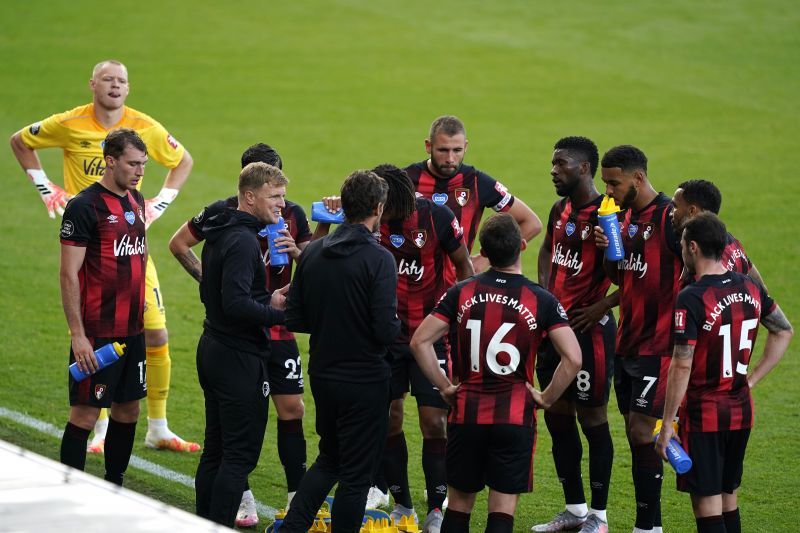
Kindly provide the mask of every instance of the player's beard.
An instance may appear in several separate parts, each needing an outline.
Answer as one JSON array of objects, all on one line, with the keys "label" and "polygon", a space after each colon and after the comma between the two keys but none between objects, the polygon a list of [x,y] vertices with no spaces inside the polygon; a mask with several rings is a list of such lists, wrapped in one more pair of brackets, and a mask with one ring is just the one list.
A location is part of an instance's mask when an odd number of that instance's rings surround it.
[{"label": "player's beard", "polygon": [[627,209],[631,207],[637,196],[637,190],[632,184],[629,189],[621,200],[620,205],[623,209]]},{"label": "player's beard", "polygon": [[430,160],[432,168],[435,174],[441,177],[449,179],[454,177],[457,175],[461,165],[461,162],[453,167],[444,168],[437,164],[432,156]]}]

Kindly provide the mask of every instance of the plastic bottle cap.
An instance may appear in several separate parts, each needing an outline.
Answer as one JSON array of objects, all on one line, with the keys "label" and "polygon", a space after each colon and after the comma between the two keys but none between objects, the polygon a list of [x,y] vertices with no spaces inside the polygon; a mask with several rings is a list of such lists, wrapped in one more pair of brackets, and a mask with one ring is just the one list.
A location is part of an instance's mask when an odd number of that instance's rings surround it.
[{"label": "plastic bottle cap", "polygon": [[616,204],[613,197],[605,196],[601,203],[601,205],[598,210],[598,215],[603,216],[619,212],[620,208]]},{"label": "plastic bottle cap", "polygon": [[118,356],[122,356],[126,347],[126,343],[122,343],[114,342],[113,345],[114,349]]}]

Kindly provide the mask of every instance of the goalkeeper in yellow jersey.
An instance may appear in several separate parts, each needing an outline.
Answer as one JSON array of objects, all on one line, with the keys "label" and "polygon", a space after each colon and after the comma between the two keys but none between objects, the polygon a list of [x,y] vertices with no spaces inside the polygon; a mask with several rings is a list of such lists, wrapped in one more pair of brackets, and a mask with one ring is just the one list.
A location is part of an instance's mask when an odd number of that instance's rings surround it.
[{"label": "goalkeeper in yellow jersey", "polygon": [[[107,60],[95,65],[89,84],[93,97],[93,102],[52,116],[24,128],[11,137],[12,150],[39,194],[51,218],[62,213],[67,200],[102,177],[105,167],[102,142],[110,131],[120,128],[134,129],[145,142],[149,156],[169,169],[163,187],[156,197],[146,201],[146,219],[148,225],[157,219],[176,197],[189,175],[193,162],[189,152],[155,119],[124,105],[130,89],[126,66],[116,60]],[[144,442],[147,447],[189,452],[199,451],[200,445],[183,440],[169,429],[166,416],[166,402],[169,389],[171,364],[163,300],[154,263],[150,255],[146,272],[146,302],[144,316],[146,350],[148,429]],[[63,188],[49,181],[35,150],[56,147],[63,149]],[[108,418],[103,412],[95,427],[95,435],[88,447],[90,452],[103,453]]]}]

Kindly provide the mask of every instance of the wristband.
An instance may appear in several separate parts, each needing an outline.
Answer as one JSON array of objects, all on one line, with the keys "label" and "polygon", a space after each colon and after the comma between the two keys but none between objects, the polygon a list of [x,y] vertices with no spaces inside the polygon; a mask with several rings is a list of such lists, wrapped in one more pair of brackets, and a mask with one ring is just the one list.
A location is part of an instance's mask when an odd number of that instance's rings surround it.
[{"label": "wristband", "polygon": [[44,185],[50,182],[47,176],[43,169],[26,169],[26,173],[34,184],[35,185]]}]

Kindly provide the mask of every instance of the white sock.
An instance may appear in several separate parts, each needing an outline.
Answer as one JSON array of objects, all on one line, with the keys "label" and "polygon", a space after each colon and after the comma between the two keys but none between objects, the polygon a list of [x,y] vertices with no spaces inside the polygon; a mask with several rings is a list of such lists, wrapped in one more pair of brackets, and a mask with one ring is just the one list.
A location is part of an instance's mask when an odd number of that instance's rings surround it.
[{"label": "white sock", "polygon": [[249,490],[244,491],[242,496],[242,500],[254,500],[254,496],[251,490],[247,489]]},{"label": "white sock", "polygon": [[566,504],[566,510],[572,514],[578,517],[583,517],[587,516],[588,512],[588,507],[586,503],[579,504]]},{"label": "white sock", "polygon": [[646,530],[635,527],[634,526],[633,533],[655,533],[655,530],[653,529]]},{"label": "white sock", "polygon": [[296,491],[291,491],[293,492],[288,492],[287,497],[287,502],[286,511],[288,511],[290,507],[292,501],[296,493]]},{"label": "white sock", "polygon": [[663,533],[662,527],[660,526],[656,526],[652,529],[652,533]]},{"label": "white sock", "polygon": [[94,427],[95,436],[99,436],[102,438],[104,438],[107,431],[109,420],[110,419],[106,418],[101,420],[98,419]]},{"label": "white sock", "polygon": [[607,514],[605,509],[601,510],[597,510],[592,508],[589,508],[589,514],[591,514],[595,515],[599,518],[605,522],[607,522]]},{"label": "white sock", "polygon": [[148,427],[152,429],[168,429],[167,418],[161,418],[157,419],[148,417]]}]

